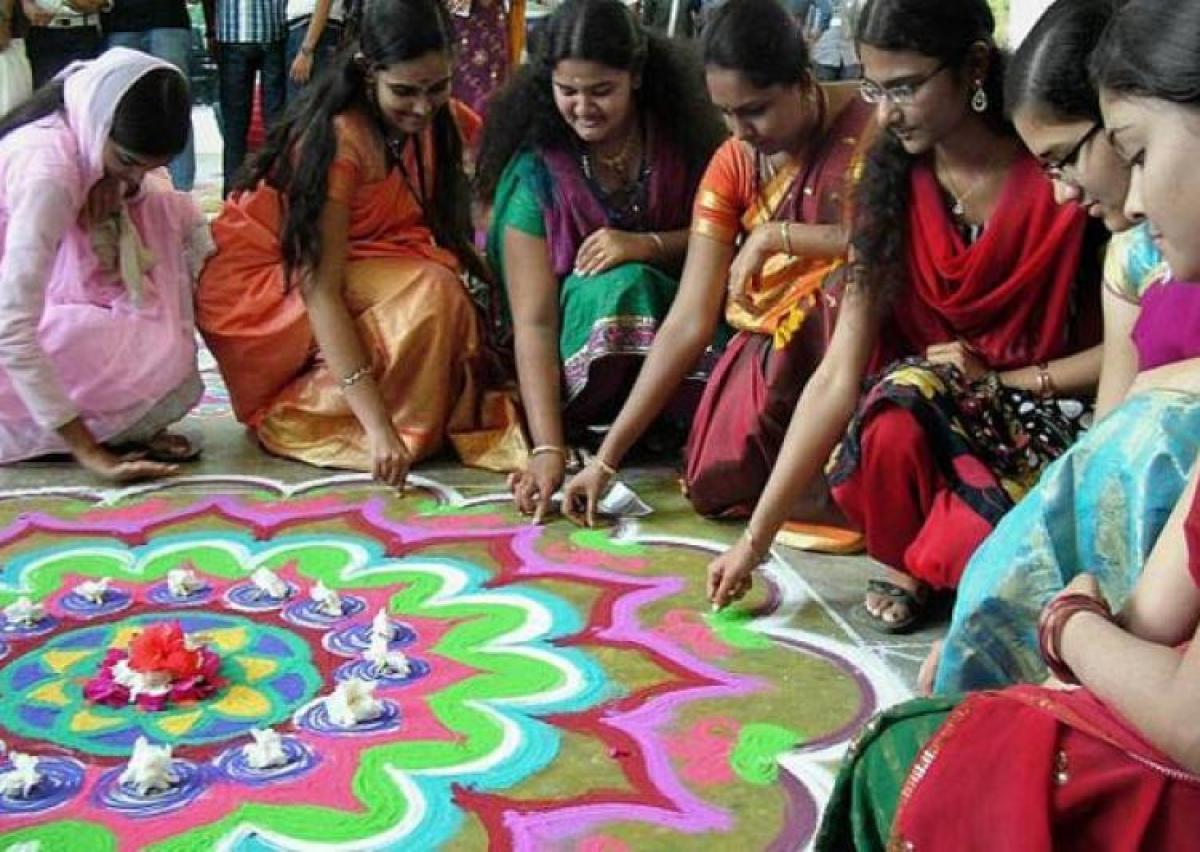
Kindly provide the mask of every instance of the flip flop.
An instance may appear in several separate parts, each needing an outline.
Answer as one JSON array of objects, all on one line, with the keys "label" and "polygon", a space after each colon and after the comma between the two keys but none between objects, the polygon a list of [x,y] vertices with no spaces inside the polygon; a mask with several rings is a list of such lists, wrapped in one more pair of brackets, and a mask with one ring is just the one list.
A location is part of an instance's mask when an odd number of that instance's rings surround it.
[{"label": "flip flop", "polygon": [[911,631],[924,616],[927,599],[919,596],[905,588],[889,581],[881,579],[870,579],[867,584],[868,592],[887,598],[907,609],[907,616],[896,621],[887,621],[871,612],[864,603],[854,607],[855,614],[876,630],[888,634],[903,634]]},{"label": "flip flop", "polygon": [[156,435],[140,448],[144,458],[153,461],[174,464],[190,462],[196,460],[202,453],[203,449],[200,443],[183,434],[167,432],[163,431]]},{"label": "flip flop", "polygon": [[812,523],[786,522],[776,536],[775,543],[806,551],[838,555],[861,553],[865,548],[864,537],[860,532],[839,527]]}]

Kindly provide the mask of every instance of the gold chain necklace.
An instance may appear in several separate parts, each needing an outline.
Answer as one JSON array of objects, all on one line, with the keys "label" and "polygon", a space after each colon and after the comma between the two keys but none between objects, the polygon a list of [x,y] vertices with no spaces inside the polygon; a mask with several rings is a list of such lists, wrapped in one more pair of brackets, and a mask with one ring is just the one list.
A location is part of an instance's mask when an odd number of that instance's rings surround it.
[{"label": "gold chain necklace", "polygon": [[627,135],[619,151],[612,155],[596,155],[599,162],[613,173],[623,177],[627,176],[628,168],[635,145],[640,135],[637,124]]}]

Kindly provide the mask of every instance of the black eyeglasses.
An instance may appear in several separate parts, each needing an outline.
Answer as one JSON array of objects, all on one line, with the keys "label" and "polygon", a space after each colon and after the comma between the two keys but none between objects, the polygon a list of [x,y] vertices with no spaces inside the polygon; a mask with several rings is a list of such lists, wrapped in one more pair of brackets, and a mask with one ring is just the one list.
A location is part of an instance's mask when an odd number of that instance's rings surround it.
[{"label": "black eyeglasses", "polygon": [[882,86],[873,81],[864,79],[859,85],[859,92],[861,99],[870,104],[880,104],[886,100],[897,106],[906,106],[913,103],[920,89],[949,66],[944,62],[938,64],[935,68],[922,77],[912,79],[906,82],[888,86]]},{"label": "black eyeglasses", "polygon": [[1091,127],[1065,155],[1053,162],[1041,162],[1040,166],[1043,172],[1052,180],[1064,180],[1067,168],[1074,170],[1083,149],[1094,136],[1103,129],[1103,125],[1099,123],[1093,123]]}]

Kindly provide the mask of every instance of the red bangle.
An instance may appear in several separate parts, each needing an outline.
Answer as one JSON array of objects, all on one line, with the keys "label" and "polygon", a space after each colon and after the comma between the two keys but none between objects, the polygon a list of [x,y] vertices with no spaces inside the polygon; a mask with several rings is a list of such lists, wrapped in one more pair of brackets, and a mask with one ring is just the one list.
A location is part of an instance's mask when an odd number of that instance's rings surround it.
[{"label": "red bangle", "polygon": [[1060,595],[1050,602],[1043,611],[1039,620],[1038,631],[1039,646],[1042,657],[1052,674],[1063,683],[1075,684],[1079,682],[1070,667],[1063,661],[1060,651],[1061,635],[1066,623],[1072,616],[1084,611],[1092,612],[1112,623],[1113,615],[1107,603],[1082,593],[1069,593]]}]

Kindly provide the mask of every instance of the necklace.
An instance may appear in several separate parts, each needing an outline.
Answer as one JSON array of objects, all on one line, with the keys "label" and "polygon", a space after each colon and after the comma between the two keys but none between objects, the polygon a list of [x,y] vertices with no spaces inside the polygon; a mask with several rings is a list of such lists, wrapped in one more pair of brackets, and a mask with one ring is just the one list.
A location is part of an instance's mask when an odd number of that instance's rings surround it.
[{"label": "necklace", "polygon": [[[406,136],[399,138],[388,138],[386,145],[401,174],[403,181],[420,208],[424,211],[427,200],[426,196],[425,173],[422,148],[419,136]],[[404,150],[410,137],[415,147],[414,156],[416,168],[416,183],[412,180],[405,162]]]},{"label": "necklace", "polygon": [[966,204],[974,193],[985,181],[988,176],[986,173],[977,176],[965,192],[960,192],[956,183],[952,180],[948,171],[944,171],[942,176],[955,202],[952,208],[952,214],[957,218],[963,218],[966,214]]},{"label": "necklace", "polygon": [[[627,179],[630,164],[635,146],[641,135],[637,124],[627,135],[620,148],[614,155],[596,155],[599,163],[612,173],[620,176],[623,181]],[[582,158],[585,172],[589,178],[593,178],[592,171],[591,154],[585,149]]]}]

